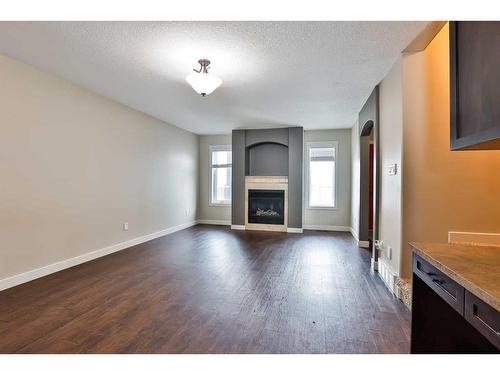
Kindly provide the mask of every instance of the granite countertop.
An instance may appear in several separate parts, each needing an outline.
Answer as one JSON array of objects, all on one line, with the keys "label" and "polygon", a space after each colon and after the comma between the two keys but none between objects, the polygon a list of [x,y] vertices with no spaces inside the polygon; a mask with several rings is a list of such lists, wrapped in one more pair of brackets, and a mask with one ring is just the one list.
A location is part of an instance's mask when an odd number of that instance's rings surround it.
[{"label": "granite countertop", "polygon": [[425,243],[417,242],[410,244],[414,252],[430,263],[462,286],[500,312],[500,247],[490,246],[477,246],[461,244],[453,244]]}]

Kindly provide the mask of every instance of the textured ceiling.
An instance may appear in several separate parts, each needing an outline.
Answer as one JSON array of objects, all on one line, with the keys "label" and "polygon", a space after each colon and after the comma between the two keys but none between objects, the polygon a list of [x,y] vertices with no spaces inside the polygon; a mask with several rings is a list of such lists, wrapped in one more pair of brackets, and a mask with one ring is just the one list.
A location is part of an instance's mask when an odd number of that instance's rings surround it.
[{"label": "textured ceiling", "polygon": [[[427,26],[428,22],[0,22],[0,52],[66,79],[126,105],[172,124],[199,134],[214,134],[229,133],[233,129],[300,125],[307,129],[347,128],[353,125],[361,108],[374,86],[380,82],[404,48]],[[202,56],[212,60],[212,73],[219,75],[224,81],[223,86],[205,98],[198,95],[183,80]]]}]

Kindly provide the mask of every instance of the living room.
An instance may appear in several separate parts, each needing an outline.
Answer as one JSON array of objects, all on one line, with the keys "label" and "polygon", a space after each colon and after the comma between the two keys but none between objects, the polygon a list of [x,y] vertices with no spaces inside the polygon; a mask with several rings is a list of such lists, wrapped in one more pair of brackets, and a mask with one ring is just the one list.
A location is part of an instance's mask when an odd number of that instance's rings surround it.
[{"label": "living room", "polygon": [[500,93],[498,83],[500,22],[449,16],[441,20],[430,14],[422,20],[295,20],[149,20],[72,20],[71,16],[20,21],[21,17],[0,21],[0,121],[1,221],[0,278],[0,352],[6,354],[349,354],[498,353],[500,242],[500,145]]}]

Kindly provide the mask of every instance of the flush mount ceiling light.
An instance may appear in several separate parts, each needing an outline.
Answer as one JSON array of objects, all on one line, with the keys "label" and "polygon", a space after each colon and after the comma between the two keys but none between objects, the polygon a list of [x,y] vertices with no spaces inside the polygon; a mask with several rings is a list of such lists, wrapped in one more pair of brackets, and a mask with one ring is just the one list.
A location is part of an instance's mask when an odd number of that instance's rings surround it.
[{"label": "flush mount ceiling light", "polygon": [[208,95],[220,86],[223,82],[219,77],[212,75],[208,73],[210,62],[208,59],[201,59],[197,62],[201,65],[199,70],[193,69],[195,73],[191,73],[187,75],[186,80],[196,92],[204,96]]}]

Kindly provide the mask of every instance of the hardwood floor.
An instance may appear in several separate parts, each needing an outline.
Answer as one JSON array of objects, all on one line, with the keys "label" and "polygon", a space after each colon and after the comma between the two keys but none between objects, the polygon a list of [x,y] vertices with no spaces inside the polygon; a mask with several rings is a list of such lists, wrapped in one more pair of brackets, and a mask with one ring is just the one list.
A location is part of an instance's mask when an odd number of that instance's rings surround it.
[{"label": "hardwood floor", "polygon": [[378,276],[370,273],[370,253],[356,247],[350,234],[307,231],[303,234],[233,231],[225,227],[199,225],[25,284],[0,293],[0,352],[5,353],[405,353],[409,351],[410,315],[403,305],[392,297]]}]

